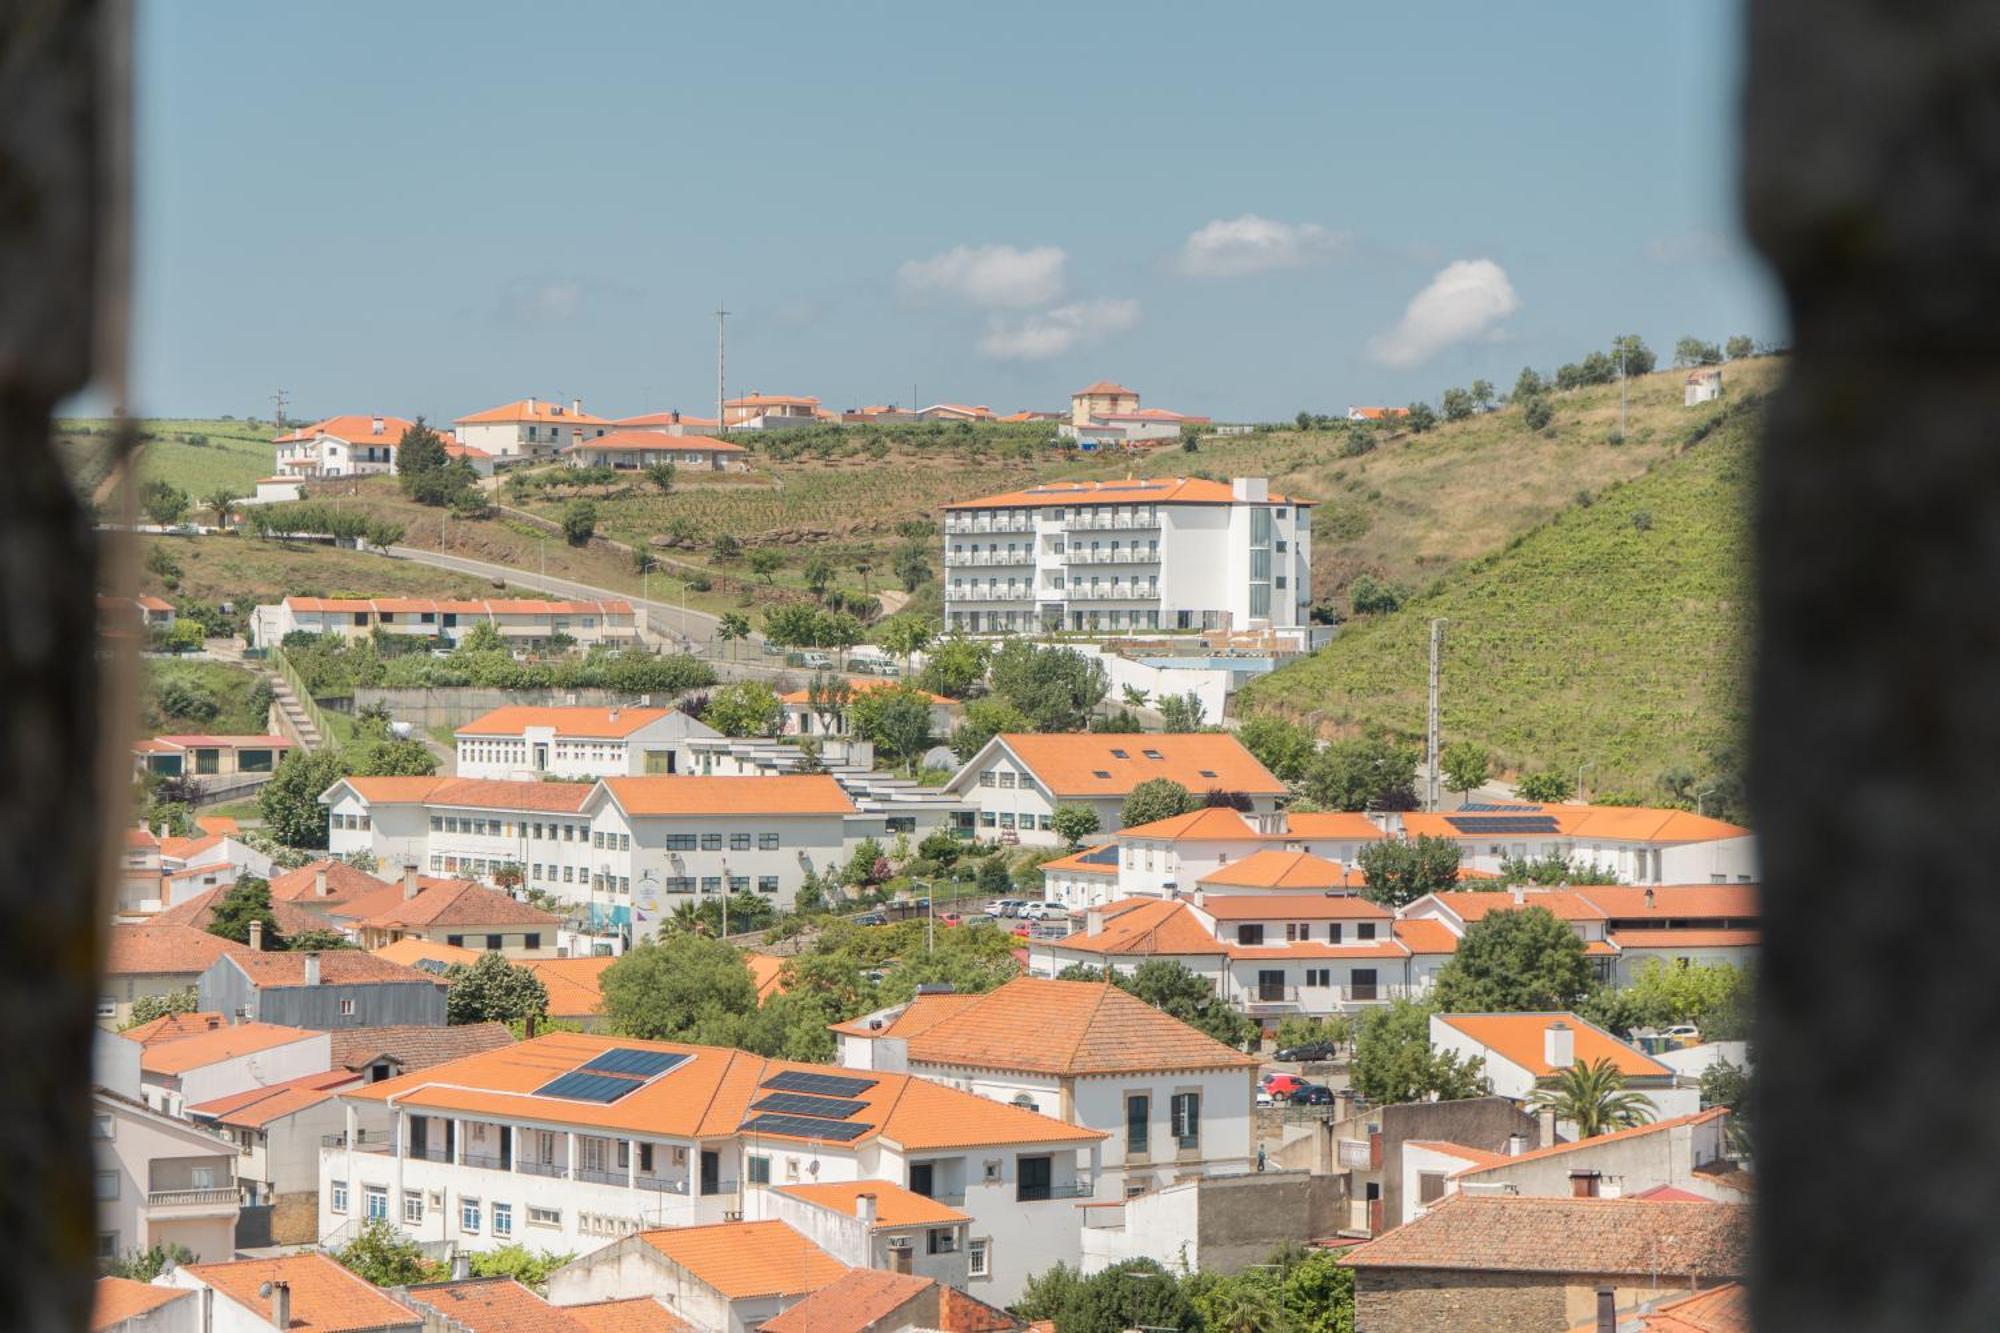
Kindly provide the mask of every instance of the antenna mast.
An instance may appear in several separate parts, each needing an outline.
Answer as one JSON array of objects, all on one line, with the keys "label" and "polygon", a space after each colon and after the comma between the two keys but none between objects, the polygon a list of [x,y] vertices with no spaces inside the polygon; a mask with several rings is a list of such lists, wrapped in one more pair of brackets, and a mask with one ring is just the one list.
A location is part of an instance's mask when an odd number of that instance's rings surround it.
[{"label": "antenna mast", "polygon": [[717,428],[720,433],[726,433],[727,429],[725,402],[726,392],[725,370],[726,364],[726,319],[729,313],[720,305],[715,313],[718,323],[717,366],[718,385],[717,392]]},{"label": "antenna mast", "polygon": [[277,428],[282,431],[286,423],[286,415],[288,398],[285,390],[281,389],[271,396],[275,407]]}]

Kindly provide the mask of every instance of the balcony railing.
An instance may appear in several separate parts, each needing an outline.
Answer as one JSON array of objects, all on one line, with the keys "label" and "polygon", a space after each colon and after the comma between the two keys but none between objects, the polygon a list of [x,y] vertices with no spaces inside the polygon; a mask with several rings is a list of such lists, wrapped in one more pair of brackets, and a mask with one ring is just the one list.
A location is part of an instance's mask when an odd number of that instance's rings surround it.
[{"label": "balcony railing", "polygon": [[952,585],[946,600],[957,601],[1033,601],[1035,594],[1033,588],[1020,586],[983,588],[973,585]]},{"label": "balcony railing", "polygon": [[947,566],[1025,566],[1035,563],[1035,553],[1031,550],[1009,551],[946,551],[944,562]]},{"label": "balcony railing", "polygon": [[1082,585],[1072,583],[1065,591],[1067,600],[1155,600],[1160,596],[1156,585],[1128,583]]},{"label": "balcony railing", "polygon": [[689,1190],[689,1182],[686,1178],[676,1179],[641,1175],[635,1177],[632,1183],[642,1189],[686,1196]]},{"label": "balcony railing", "polygon": [[546,1163],[537,1161],[517,1159],[517,1169],[523,1173],[562,1179],[568,1178],[568,1169],[565,1163]]},{"label": "balcony railing", "polygon": [[1090,1197],[1094,1192],[1094,1186],[1082,1181],[1057,1182],[1041,1189],[1017,1188],[1017,1201],[1027,1202],[1086,1197]]},{"label": "balcony railing", "polygon": [[509,1160],[495,1154],[481,1154],[468,1152],[463,1155],[462,1162],[464,1166],[493,1170],[510,1170]]},{"label": "balcony railing", "polygon": [[1160,564],[1161,556],[1157,549],[1141,549],[1137,547],[1101,548],[1079,548],[1072,546],[1066,550],[1066,563],[1074,565],[1129,564]]},{"label": "balcony railing", "polygon": [[967,520],[947,521],[945,528],[947,534],[956,534],[999,532],[1025,532],[1034,530],[1034,524],[1031,518],[1024,517],[1017,519],[989,520]]},{"label": "balcony railing", "polygon": [[215,1187],[149,1191],[146,1198],[148,1208],[198,1206],[221,1206],[240,1203],[239,1190],[233,1185],[228,1187]]},{"label": "balcony railing", "polygon": [[1148,530],[1158,530],[1161,526],[1161,522],[1157,515],[1149,516],[1122,514],[1085,514],[1068,520],[1065,527],[1070,531]]}]

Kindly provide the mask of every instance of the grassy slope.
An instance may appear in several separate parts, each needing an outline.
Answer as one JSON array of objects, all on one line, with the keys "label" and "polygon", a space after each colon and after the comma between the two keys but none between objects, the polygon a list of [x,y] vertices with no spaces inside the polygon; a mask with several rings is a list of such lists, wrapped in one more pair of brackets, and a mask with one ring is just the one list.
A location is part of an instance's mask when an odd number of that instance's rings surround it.
[{"label": "grassy slope", "polygon": [[[142,468],[147,478],[162,477],[187,492],[198,506],[202,498],[224,485],[240,496],[254,493],[256,480],[271,474],[275,465],[274,430],[267,424],[218,419],[198,420],[152,419],[141,423],[143,442]],[[94,494],[104,480],[110,447],[111,422],[102,419],[59,422],[58,437],[80,481]],[[189,436],[206,438],[207,444],[189,443]]]},{"label": "grassy slope", "polygon": [[[148,658],[143,665],[140,726],[142,735],[193,733],[228,735],[265,733],[268,720],[262,710],[252,705],[251,695],[261,677],[253,670],[224,663],[198,660],[170,661]],[[221,705],[218,715],[211,719],[196,719],[165,716],[159,708],[160,687],[171,679],[204,687]]]},{"label": "grassy slope", "polygon": [[1588,507],[1574,507],[1448,578],[1396,614],[1355,624],[1324,650],[1253,685],[1240,702],[1244,713],[1266,709],[1315,720],[1334,730],[1379,725],[1406,736],[1422,735],[1429,620],[1447,619],[1442,718],[1445,737],[1482,742],[1510,770],[1591,763],[1588,786],[1653,794],[1658,777],[1672,767],[1705,772],[1710,751],[1732,743],[1742,716],[1741,686],[1748,642],[1746,521],[1757,411],[1740,397],[1710,436],[1641,478],[1606,489]]},{"label": "grassy slope", "polygon": [[[245,537],[141,537],[139,590],[169,597],[187,597],[202,601],[235,601],[241,606],[276,600],[286,595],[352,596],[490,597],[497,594],[490,581],[351,550],[260,541]],[[167,589],[161,577],[143,566],[146,554],[154,545],[165,548],[181,568],[177,589]]]}]

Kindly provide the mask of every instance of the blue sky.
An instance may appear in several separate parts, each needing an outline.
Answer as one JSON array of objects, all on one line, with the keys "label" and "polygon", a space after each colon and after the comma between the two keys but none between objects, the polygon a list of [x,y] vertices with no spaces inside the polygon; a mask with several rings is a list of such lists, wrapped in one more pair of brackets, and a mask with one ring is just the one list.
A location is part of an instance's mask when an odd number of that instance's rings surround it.
[{"label": "blue sky", "polygon": [[1734,4],[1078,5],[344,3],[155,3],[139,6],[139,210],[133,407],[146,415],[265,414],[282,386],[297,416],[373,410],[445,419],[523,395],[579,397],[595,412],[713,409],[715,305],[730,307],[730,389],[815,393],[830,406],[945,401],[1056,409],[1081,384],[1106,376],[1140,389],[1148,403],[1242,420],[1430,396],[1481,375],[1507,385],[1524,363],[1547,369],[1634,330],[1665,352],[1679,334],[1785,336],[1775,290],[1742,245],[1732,197],[1740,16]]}]

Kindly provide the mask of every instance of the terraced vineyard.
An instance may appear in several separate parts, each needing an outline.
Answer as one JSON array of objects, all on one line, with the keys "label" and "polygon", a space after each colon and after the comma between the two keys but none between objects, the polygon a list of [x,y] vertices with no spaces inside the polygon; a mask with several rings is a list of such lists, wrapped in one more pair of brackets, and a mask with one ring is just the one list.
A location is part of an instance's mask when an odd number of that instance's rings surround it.
[{"label": "terraced vineyard", "polygon": [[[239,496],[253,493],[257,479],[270,475],[276,462],[271,438],[277,433],[269,424],[229,419],[150,419],[140,423],[142,446],[141,465],[144,476],[165,478],[188,493],[197,502],[225,485]],[[94,496],[106,479],[112,448],[114,423],[104,419],[68,420],[58,423],[58,442],[80,484]]]},{"label": "terraced vineyard", "polygon": [[1636,480],[1612,486],[1448,577],[1392,615],[1355,621],[1327,648],[1254,684],[1239,700],[1241,713],[1269,710],[1315,722],[1332,735],[1377,726],[1410,738],[1423,735],[1429,621],[1446,620],[1442,707],[1444,736],[1483,743],[1510,770],[1587,765],[1587,786],[1657,798],[1661,775],[1680,769],[1699,780],[1729,766],[1743,716],[1743,680],[1749,644],[1747,510],[1757,403],[1739,396],[1707,437]]}]

